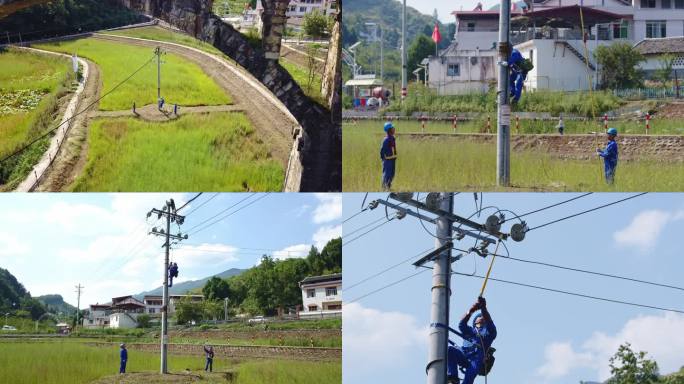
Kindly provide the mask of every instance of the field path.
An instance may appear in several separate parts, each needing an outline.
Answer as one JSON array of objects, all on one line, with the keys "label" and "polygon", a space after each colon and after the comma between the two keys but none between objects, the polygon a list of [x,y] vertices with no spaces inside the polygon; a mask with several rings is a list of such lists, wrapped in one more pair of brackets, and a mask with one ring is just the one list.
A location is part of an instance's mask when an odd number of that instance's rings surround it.
[{"label": "field path", "polygon": [[[51,139],[49,146],[37,164],[32,169],[24,181],[21,182],[15,191],[18,192],[29,192],[34,190],[48,172],[55,159],[59,154],[64,143],[68,138],[74,122],[69,120],[80,110],[80,106],[79,99],[84,92],[89,79],[89,65],[86,60],[78,58],[83,70],[83,79],[78,86],[70,100],[60,121],[60,127],[56,130],[54,135]],[[39,50],[31,48],[20,48],[22,49],[70,58],[70,55]]]},{"label": "field path", "polygon": [[[242,108],[262,140],[267,143],[273,157],[279,161],[287,168],[290,151],[293,143],[292,131],[299,124],[280,101],[260,84],[256,80],[250,81],[243,76],[248,76],[233,65],[216,55],[204,52],[194,48],[172,43],[121,36],[94,34],[93,38],[104,40],[120,42],[131,45],[154,48],[160,46],[167,51],[173,53],[199,65],[206,74],[210,77],[232,97],[236,106]],[[237,75],[237,70],[243,75]]]}]

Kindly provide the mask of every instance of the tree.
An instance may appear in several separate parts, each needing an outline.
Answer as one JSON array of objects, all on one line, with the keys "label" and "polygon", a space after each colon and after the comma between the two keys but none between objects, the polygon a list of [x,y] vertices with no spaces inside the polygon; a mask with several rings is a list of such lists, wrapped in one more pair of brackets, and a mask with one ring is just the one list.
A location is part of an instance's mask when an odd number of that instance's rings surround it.
[{"label": "tree", "polygon": [[643,73],[638,67],[639,63],[645,61],[645,58],[629,44],[625,43],[618,43],[608,46],[600,46],[594,51],[594,55],[598,63],[602,69],[600,74],[601,84],[602,88],[615,89],[640,87],[643,83]]},{"label": "tree", "polygon": [[180,324],[185,324],[191,321],[199,321],[203,319],[204,309],[202,303],[193,301],[189,298],[181,298],[175,305],[176,310],[175,314],[177,323]]},{"label": "tree", "polygon": [[138,328],[149,328],[150,326],[150,322],[151,318],[150,316],[146,314],[142,314],[137,317]]},{"label": "tree", "polygon": [[211,319],[215,320],[223,315],[223,305],[220,301],[216,300],[205,300],[203,303],[204,319]]},{"label": "tree", "polygon": [[205,285],[202,290],[205,299],[210,300],[222,300],[230,297],[230,288],[228,283],[224,280],[216,276],[211,277]]},{"label": "tree", "polygon": [[659,383],[658,364],[654,361],[646,358],[646,352],[642,351],[635,353],[631,348],[631,344],[627,343],[619,346],[618,350],[614,356],[610,358],[611,379],[606,382],[610,384],[644,384]]},{"label": "tree", "polygon": [[422,60],[435,53],[435,44],[430,37],[420,33],[413,41],[408,48],[407,72],[410,76],[414,70],[415,71]]},{"label": "tree", "polygon": [[329,22],[328,17],[324,15],[317,9],[313,10],[315,11],[309,13],[304,16],[303,25],[303,29],[306,35],[310,36],[314,38],[320,38],[325,36]]},{"label": "tree", "polygon": [[670,54],[665,54],[660,56],[659,60],[660,68],[656,70],[654,74],[654,78],[662,83],[663,86],[666,86],[666,84],[669,80],[672,73],[673,69],[674,62],[677,56]]}]

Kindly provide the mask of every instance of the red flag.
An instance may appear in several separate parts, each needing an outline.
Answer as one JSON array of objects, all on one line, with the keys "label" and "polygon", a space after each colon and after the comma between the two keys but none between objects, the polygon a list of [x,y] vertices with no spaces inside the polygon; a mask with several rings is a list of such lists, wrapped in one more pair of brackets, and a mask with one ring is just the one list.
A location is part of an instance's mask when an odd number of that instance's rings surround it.
[{"label": "red flag", "polygon": [[441,36],[438,25],[436,22],[434,28],[432,35],[432,40],[438,45],[441,40]]}]

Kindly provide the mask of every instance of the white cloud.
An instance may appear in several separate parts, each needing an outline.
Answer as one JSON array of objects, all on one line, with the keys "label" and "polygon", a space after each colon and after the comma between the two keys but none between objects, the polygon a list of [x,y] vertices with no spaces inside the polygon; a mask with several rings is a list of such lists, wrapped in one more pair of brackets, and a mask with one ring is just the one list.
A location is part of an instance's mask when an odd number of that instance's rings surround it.
[{"label": "white cloud", "polygon": [[238,248],[226,244],[216,243],[204,243],[196,246],[188,245],[182,245],[177,249],[172,252],[172,257],[173,261],[179,264],[179,268],[189,268],[207,265],[221,265],[238,261]]},{"label": "white cloud", "polygon": [[679,369],[682,363],[681,358],[684,354],[684,326],[684,315],[672,313],[666,313],[661,316],[640,316],[628,321],[619,332],[614,335],[609,335],[602,332],[594,332],[582,345],[580,351],[575,351],[569,343],[551,343],[545,350],[545,363],[536,371],[539,375],[547,379],[557,378],[567,375],[571,370],[584,367],[594,369],[599,380],[604,381],[610,377],[609,360],[616,352],[619,346],[627,342],[631,343],[633,351],[646,351],[649,358],[657,361],[662,374],[670,373]]},{"label": "white cloud", "polygon": [[25,254],[29,252],[30,248],[28,245],[21,242],[15,237],[7,233],[0,233],[0,257],[5,256],[16,256]]},{"label": "white cloud", "polygon": [[628,226],[614,233],[613,237],[617,245],[624,247],[634,247],[642,252],[646,252],[655,245],[662,231],[669,222],[684,219],[684,211],[670,212],[659,210],[645,210],[636,215]]},{"label": "white cloud", "polygon": [[317,193],[315,195],[319,202],[313,213],[313,223],[320,224],[330,222],[341,218],[342,214],[342,194],[326,193]]},{"label": "white cloud", "polygon": [[427,349],[428,327],[418,325],[417,320],[411,315],[399,312],[385,312],[375,309],[363,307],[360,303],[350,303],[343,306],[343,365],[354,368],[356,376],[362,376],[363,372],[357,371],[388,369],[393,366],[407,362],[410,354],[414,353],[416,349]]},{"label": "white cloud", "polygon": [[292,258],[303,258],[307,256],[309,251],[311,248],[311,244],[298,244],[296,245],[289,246],[281,250],[274,252],[272,256],[276,259],[282,260]]},{"label": "white cloud", "polygon": [[335,226],[324,226],[318,229],[314,234],[312,238],[313,241],[318,250],[320,250],[332,239],[337,238],[342,236],[342,225]]}]

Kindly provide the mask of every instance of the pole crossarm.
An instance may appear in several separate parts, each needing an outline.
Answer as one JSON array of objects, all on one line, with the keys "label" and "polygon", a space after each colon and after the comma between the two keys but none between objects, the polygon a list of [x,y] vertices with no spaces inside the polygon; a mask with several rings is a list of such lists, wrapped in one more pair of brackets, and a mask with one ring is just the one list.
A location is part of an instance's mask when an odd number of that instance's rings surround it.
[{"label": "pole crossarm", "polygon": [[417,267],[422,267],[426,262],[430,261],[434,261],[436,257],[440,255],[443,252],[450,249],[454,245],[450,240],[443,245],[437,248],[417,261],[412,264]]},{"label": "pole crossarm", "polygon": [[[383,199],[379,199],[374,202],[406,213],[406,214],[434,224],[437,222],[437,219],[423,214],[419,212],[408,209]],[[460,237],[468,236],[492,244],[496,242],[497,240],[490,237],[480,235],[476,232],[462,229],[458,226],[452,226],[452,230]],[[444,216],[450,220],[452,220],[452,216],[456,216],[440,210],[435,210],[423,209],[426,211],[439,215]],[[499,233],[500,236],[507,237],[508,235]],[[485,231],[483,227],[482,231]],[[480,225],[473,222],[475,224]]]}]

